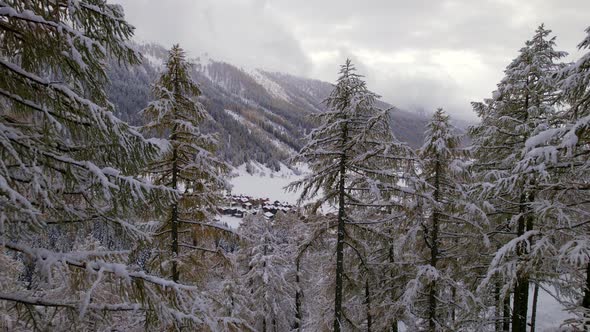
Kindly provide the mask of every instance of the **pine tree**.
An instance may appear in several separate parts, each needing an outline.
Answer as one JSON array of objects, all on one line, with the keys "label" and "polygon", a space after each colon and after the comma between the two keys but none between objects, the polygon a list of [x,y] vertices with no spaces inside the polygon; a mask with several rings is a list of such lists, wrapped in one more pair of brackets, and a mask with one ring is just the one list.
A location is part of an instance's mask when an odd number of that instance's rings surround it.
[{"label": "pine tree", "polygon": [[[532,136],[538,126],[553,115],[557,92],[552,76],[561,66],[556,62],[566,54],[554,50],[555,38],[548,38],[551,32],[540,25],[532,39],[521,49],[519,54],[505,70],[506,77],[498,84],[498,89],[492,98],[482,103],[474,103],[474,108],[482,120],[481,124],[472,128],[471,133],[473,138],[474,152],[481,190],[479,197],[494,206],[492,230],[496,235],[495,239],[500,246],[484,280],[484,284],[490,281],[492,276],[500,276],[505,284],[514,286],[512,331],[526,331],[530,274],[535,271],[535,252],[529,249],[529,245],[537,232],[533,229],[541,227],[536,221],[537,217],[532,208],[537,199],[536,185],[540,174],[523,169],[522,162],[524,158],[526,140]],[[508,295],[508,289],[504,286],[502,299]]]},{"label": "pine tree", "polygon": [[[397,185],[401,177],[399,164],[407,163],[411,155],[410,149],[393,138],[390,130],[386,111],[379,110],[374,105],[377,96],[366,88],[366,84],[356,72],[349,59],[341,66],[340,75],[334,89],[325,102],[330,110],[316,115],[319,126],[310,134],[309,142],[299,153],[295,160],[309,164],[312,172],[302,180],[289,184],[291,189],[302,188],[301,201],[313,198],[322,192],[315,204],[315,209],[325,203],[332,204],[337,208],[336,224],[336,266],[334,276],[334,314],[333,327],[334,331],[340,331],[345,322],[352,322],[344,311],[345,303],[345,258],[359,260],[361,264],[365,261],[359,243],[353,237],[355,232],[362,233],[369,232],[355,218],[355,211],[377,209],[384,206],[402,205],[390,197],[405,191]],[[364,289],[357,285],[349,288]]]},{"label": "pine tree", "polygon": [[[190,64],[186,61],[184,52],[178,45],[174,45],[170,51],[168,60],[165,65],[165,70],[154,87],[155,101],[151,102],[142,112],[149,122],[142,128],[148,132],[154,132],[159,135],[167,134],[172,148],[158,160],[150,165],[149,171],[154,180],[154,183],[182,191],[180,198],[171,204],[165,221],[157,233],[163,236],[170,236],[170,250],[172,257],[170,264],[170,276],[174,282],[180,280],[181,248],[196,250],[215,254],[214,250],[199,247],[197,232],[204,232],[203,228],[220,229],[210,225],[206,220],[211,220],[212,213],[216,213],[217,206],[221,200],[221,190],[229,187],[225,179],[228,169],[227,165],[215,156],[216,138],[202,134],[197,126],[209,116],[201,103],[195,99],[202,93],[189,74]],[[188,231],[193,233],[192,243],[186,242],[192,239],[181,235]],[[196,268],[189,264],[184,270],[190,271]]]}]

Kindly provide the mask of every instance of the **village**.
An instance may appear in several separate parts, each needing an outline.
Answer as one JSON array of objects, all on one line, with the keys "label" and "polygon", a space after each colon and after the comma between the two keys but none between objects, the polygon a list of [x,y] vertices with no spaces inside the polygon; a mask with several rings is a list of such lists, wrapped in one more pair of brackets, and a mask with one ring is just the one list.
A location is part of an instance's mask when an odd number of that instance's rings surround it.
[{"label": "village", "polygon": [[257,198],[245,195],[235,195],[229,194],[224,197],[225,204],[219,209],[219,213],[223,215],[236,217],[238,218],[242,218],[246,215],[257,215],[260,213],[268,220],[272,220],[279,211],[286,213],[295,211],[294,205],[290,204],[287,202],[281,202],[277,200],[273,201],[268,198]]}]

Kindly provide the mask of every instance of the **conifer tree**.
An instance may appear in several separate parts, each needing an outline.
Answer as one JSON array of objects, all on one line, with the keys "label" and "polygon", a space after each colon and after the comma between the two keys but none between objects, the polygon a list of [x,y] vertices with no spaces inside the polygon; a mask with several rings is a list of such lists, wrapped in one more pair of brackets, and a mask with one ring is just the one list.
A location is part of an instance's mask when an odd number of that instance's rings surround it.
[{"label": "conifer tree", "polygon": [[[546,268],[548,273],[553,273],[551,284],[558,290],[559,298],[570,310],[578,315],[578,319],[570,321],[578,328],[587,329],[590,324],[590,240],[588,236],[589,229],[586,222],[590,217],[590,185],[589,143],[590,138],[590,52],[586,52],[578,61],[567,66],[556,75],[561,94],[558,111],[550,119],[538,126],[535,134],[526,141],[526,157],[521,164],[523,170],[540,172],[542,176],[537,186],[541,198],[534,207],[538,215],[546,221],[537,242],[544,245],[541,249],[544,254],[544,260],[552,264]],[[590,28],[588,28],[586,38],[577,46],[582,50],[590,48]]]},{"label": "conifer tree", "polygon": [[[529,244],[534,240],[535,228],[541,227],[536,221],[537,217],[533,210],[537,197],[536,186],[539,176],[539,172],[529,172],[523,169],[521,163],[524,157],[525,143],[535,132],[537,127],[551,117],[555,110],[553,105],[557,97],[557,91],[552,76],[560,67],[559,60],[565,53],[554,50],[555,38],[548,38],[551,32],[542,25],[535,31],[535,36],[520,50],[518,57],[511,62],[505,71],[505,75],[492,98],[482,103],[474,103],[474,108],[482,120],[480,124],[472,128],[474,155],[477,161],[475,166],[481,191],[479,198],[493,205],[494,209],[490,232],[495,232],[500,248],[496,253],[483,284],[492,281],[492,276],[501,277],[504,285],[512,285],[514,296],[511,322],[513,332],[526,331],[528,305],[529,281],[531,275],[535,270],[534,251],[529,250]],[[509,289],[505,286],[502,293],[502,299],[509,295]]]},{"label": "conifer tree", "polygon": [[[405,191],[397,185],[401,177],[399,164],[407,163],[411,155],[410,149],[393,138],[390,130],[386,111],[379,110],[374,105],[377,96],[366,88],[366,84],[358,74],[350,60],[341,66],[340,75],[334,89],[325,102],[330,110],[316,115],[319,126],[310,134],[309,142],[299,153],[295,160],[307,163],[311,166],[311,174],[301,180],[288,185],[292,189],[302,188],[301,201],[313,198],[321,192],[321,196],[315,203],[315,209],[325,203],[332,204],[337,208],[336,227],[336,267],[334,273],[334,308],[333,331],[340,331],[346,323],[351,321],[344,310],[346,297],[344,293],[346,274],[345,256],[349,259],[358,259],[362,265],[365,260],[361,248],[356,244],[363,243],[355,241],[353,231],[362,233],[366,231],[355,216],[357,210],[377,209],[384,206],[397,206],[401,204],[391,198],[392,193],[399,194]],[[356,285],[355,289],[365,289]]]},{"label": "conifer tree", "polygon": [[460,139],[444,111],[439,108],[433,115],[425,134],[425,142],[420,150],[421,164],[421,175],[427,185],[425,189],[431,193],[432,200],[424,200],[420,208],[424,210],[423,218],[416,218],[420,223],[421,240],[416,247],[424,249],[425,255],[419,258],[418,281],[427,283],[423,287],[426,292],[425,318],[429,331],[460,330],[462,324],[461,320],[473,319],[467,315],[476,309],[477,305],[473,302],[474,297],[468,288],[470,284],[468,276],[473,277],[466,269],[473,258],[464,249],[474,242],[480,242],[480,233],[481,229],[477,223],[477,213],[482,213],[469,202],[464,187],[466,181],[465,170],[465,152],[459,147]]},{"label": "conifer tree", "polygon": [[[52,1],[0,1],[0,241],[2,261],[8,260],[16,273],[2,273],[0,283],[0,300],[3,308],[2,323],[17,330],[92,329],[116,325],[120,321],[165,327],[174,324],[204,326],[202,302],[196,289],[148,274],[130,263],[129,251],[138,243],[143,243],[149,236],[136,221],[148,207],[157,211],[175,199],[176,191],[142,181],[135,176],[169,146],[165,142],[145,139],[133,128],[116,118],[103,90],[106,80],[104,65],[109,55],[124,64],[138,63],[138,54],[126,44],[134,29],[124,20],[122,8],[102,0]],[[94,227],[107,229],[125,239],[126,247],[120,248],[96,240],[88,230]]]},{"label": "conifer tree", "polygon": [[[214,155],[216,139],[209,135],[202,134],[197,126],[209,116],[202,104],[196,99],[201,93],[197,85],[191,78],[189,72],[190,65],[186,60],[184,51],[178,45],[174,45],[169,53],[169,57],[165,65],[165,70],[154,87],[155,101],[151,102],[142,112],[149,122],[142,128],[146,131],[166,136],[172,148],[158,160],[150,165],[149,172],[154,179],[154,183],[182,191],[179,201],[172,202],[158,235],[170,238],[169,244],[172,255],[169,274],[173,281],[179,281],[183,254],[181,248],[215,254],[214,250],[199,247],[197,232],[204,232],[204,228],[220,229],[208,224],[221,199],[221,190],[228,187],[225,177],[228,168],[226,164]],[[185,271],[194,271],[195,267],[191,265],[186,265]],[[181,236],[188,232],[194,237]]]},{"label": "conifer tree", "polygon": [[270,331],[274,332],[290,330],[293,325],[295,306],[294,300],[295,288],[290,276],[292,276],[294,267],[292,258],[288,249],[288,242],[283,241],[273,222],[260,216],[256,216],[247,219],[240,228],[240,233],[242,237],[242,243],[238,254],[244,262],[243,278],[244,288],[249,293],[244,295],[250,300],[250,306],[254,312],[250,324],[260,331]]}]

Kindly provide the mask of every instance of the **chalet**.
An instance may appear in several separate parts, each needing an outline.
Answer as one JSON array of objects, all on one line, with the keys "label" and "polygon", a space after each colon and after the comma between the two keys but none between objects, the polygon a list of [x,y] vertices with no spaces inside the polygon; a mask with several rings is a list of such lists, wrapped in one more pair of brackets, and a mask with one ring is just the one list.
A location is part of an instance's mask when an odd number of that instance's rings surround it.
[{"label": "chalet", "polygon": [[237,208],[236,210],[237,211],[233,213],[233,216],[236,217],[243,218],[245,213],[247,212],[245,210],[241,208]]}]

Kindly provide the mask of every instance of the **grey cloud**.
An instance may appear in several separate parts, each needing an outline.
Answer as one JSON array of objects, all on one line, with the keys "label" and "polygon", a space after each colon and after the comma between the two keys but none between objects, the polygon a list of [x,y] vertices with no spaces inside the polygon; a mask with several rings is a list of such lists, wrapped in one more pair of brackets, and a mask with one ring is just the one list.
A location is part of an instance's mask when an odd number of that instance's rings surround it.
[{"label": "grey cloud", "polygon": [[[369,88],[382,95],[384,100],[405,107],[416,105],[426,108],[445,107],[453,114],[474,119],[468,102],[488,97],[502,75],[503,70],[540,23],[544,22],[557,36],[558,48],[575,54],[576,45],[584,36],[583,31],[590,23],[587,14],[590,10],[590,0],[571,0],[559,2],[554,0],[451,0],[431,1],[373,0],[367,1],[345,0],[300,1],[282,0],[177,0],[153,3],[147,0],[119,0],[123,4],[130,21],[136,25],[140,39],[165,43],[179,42],[194,54],[207,52],[215,58],[246,66],[286,72],[334,82],[339,68],[347,56],[353,58],[360,72],[366,76]],[[395,56],[409,59],[396,62],[384,58]]]},{"label": "grey cloud", "polygon": [[160,2],[152,8],[153,1],[141,0],[117,0],[124,6],[127,18],[137,29],[137,37],[142,40],[160,42],[168,46],[178,42],[195,56],[206,53],[215,59],[249,67],[263,67],[270,70],[279,70],[301,75],[308,75],[311,64],[308,58],[301,48],[300,43],[287,28],[266,10],[266,2],[257,0],[248,1],[178,0]]}]

